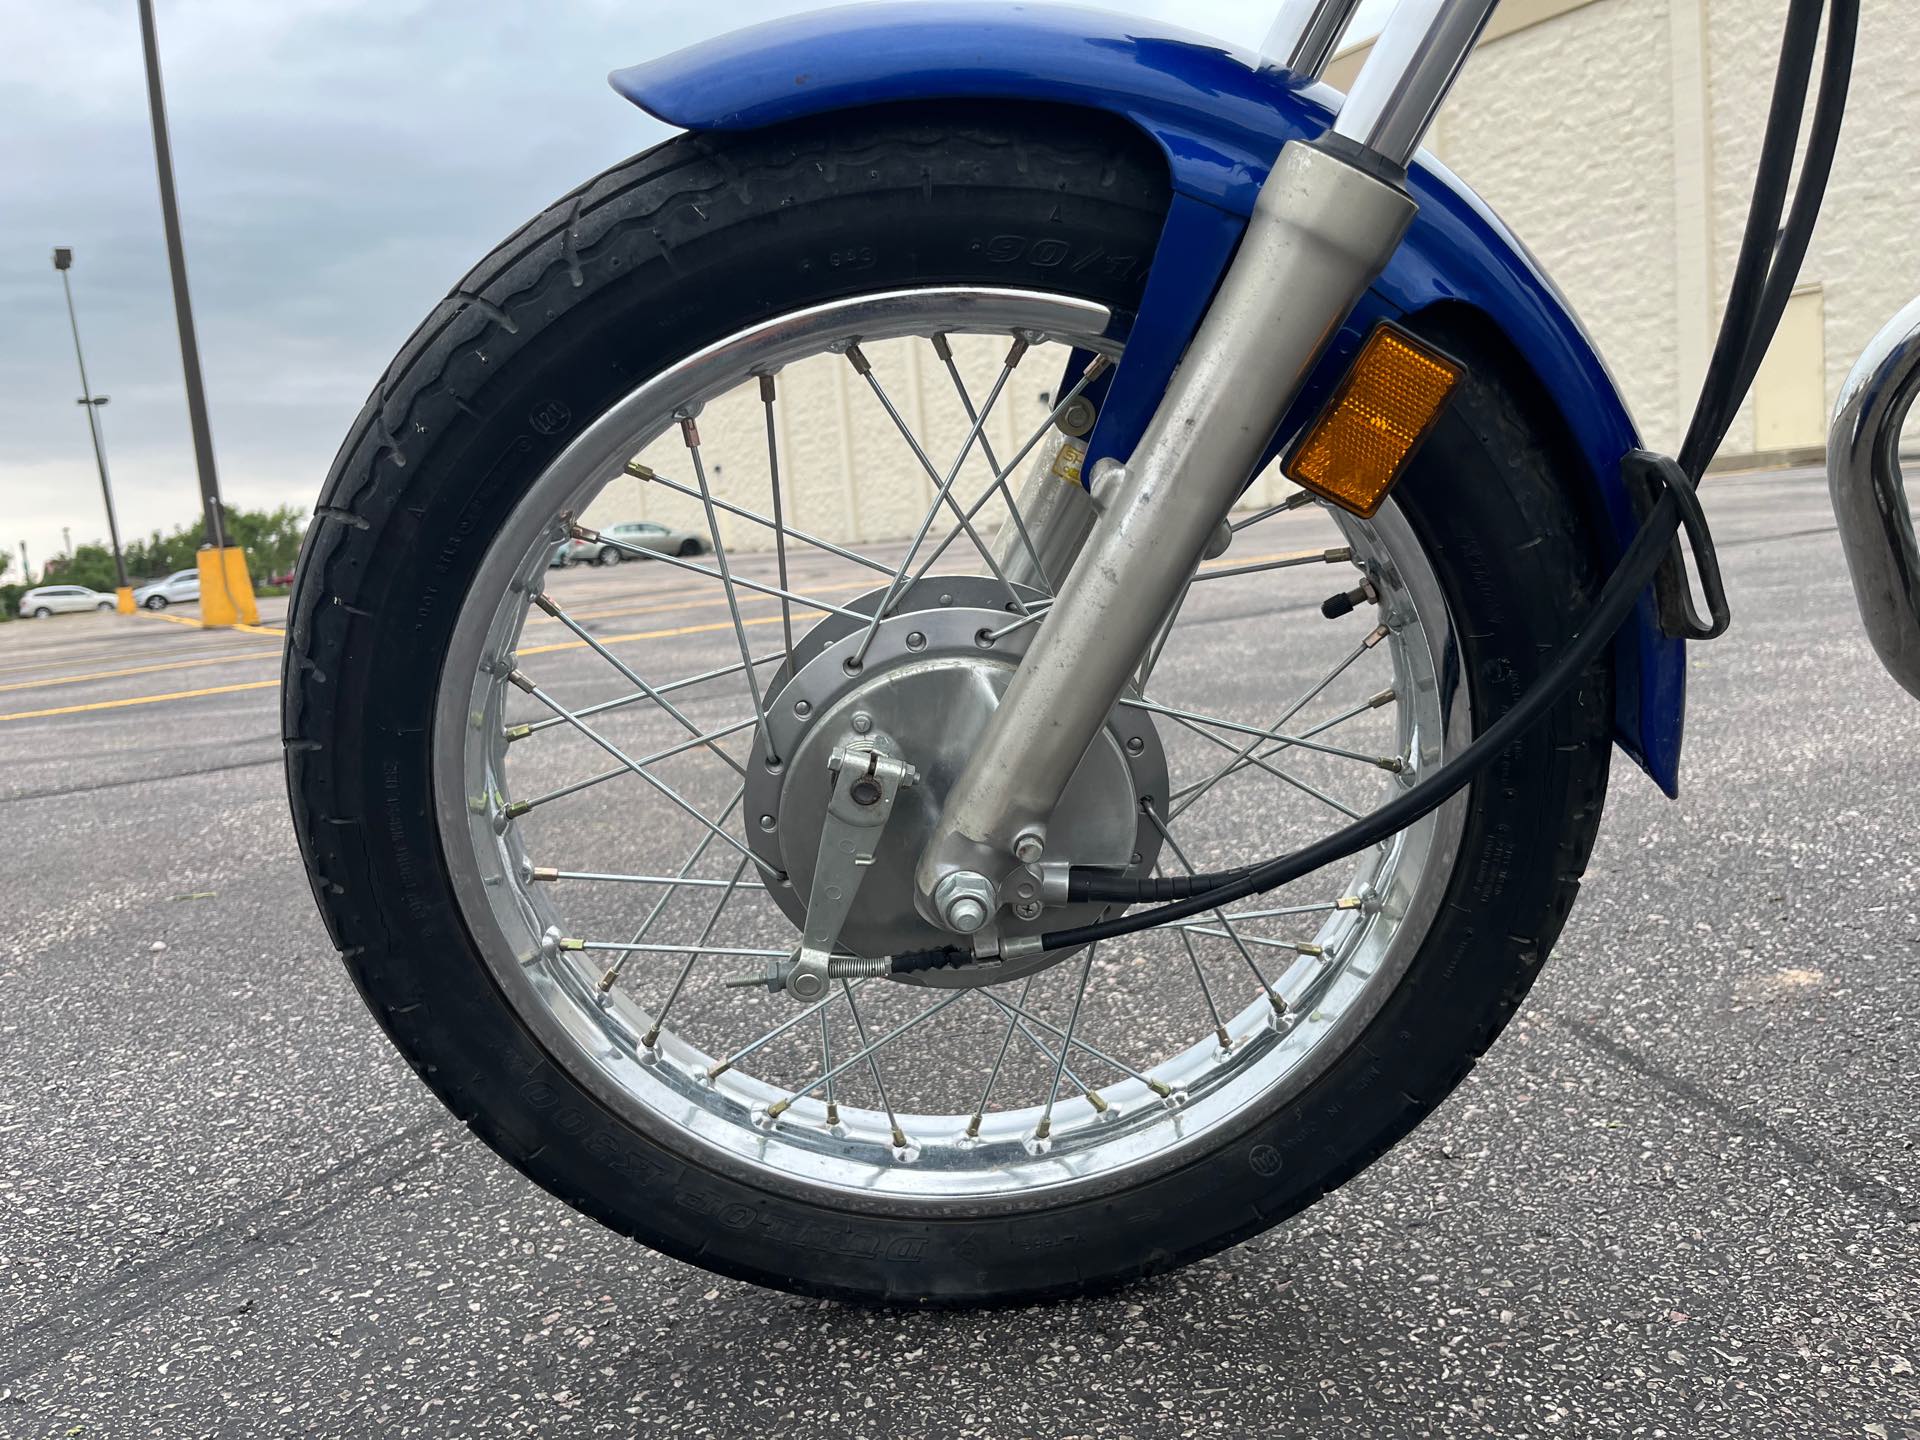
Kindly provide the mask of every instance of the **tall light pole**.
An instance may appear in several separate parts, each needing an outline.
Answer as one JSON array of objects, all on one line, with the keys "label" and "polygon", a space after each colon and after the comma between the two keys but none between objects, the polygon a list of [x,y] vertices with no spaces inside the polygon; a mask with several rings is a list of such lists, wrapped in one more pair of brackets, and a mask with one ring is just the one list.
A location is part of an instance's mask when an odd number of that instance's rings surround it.
[{"label": "tall light pole", "polygon": [[184,259],[154,19],[151,0],[138,0],[158,181],[191,428],[208,541],[211,552],[199,555],[202,623],[214,626],[259,621],[244,554],[229,545],[218,485]]},{"label": "tall light pole", "polygon": [[116,570],[118,608],[124,613],[133,613],[132,596],[119,537],[97,408],[108,402],[109,397],[93,395],[86,373],[70,279],[73,251],[68,247],[56,247],[53,252],[53,264],[61,277],[68,310],[83,392],[77,403],[86,408],[91,439],[100,479]]}]

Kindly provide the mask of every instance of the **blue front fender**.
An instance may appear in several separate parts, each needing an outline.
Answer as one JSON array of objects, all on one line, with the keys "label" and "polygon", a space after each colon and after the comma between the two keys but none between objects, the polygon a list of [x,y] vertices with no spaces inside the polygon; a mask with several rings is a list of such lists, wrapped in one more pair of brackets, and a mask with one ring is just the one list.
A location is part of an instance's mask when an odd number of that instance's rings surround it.
[{"label": "blue front fender", "polygon": [[[757,26],[612,74],[615,90],[667,123],[695,131],[757,128],[835,109],[928,99],[1030,100],[1076,105],[1124,116],[1160,143],[1169,164],[1175,203],[1094,448],[1124,454],[1192,332],[1282,144],[1323,132],[1342,96],[1325,85],[1303,86],[1203,37],[1097,11],[1055,5],[895,2],[818,12]],[[1506,340],[1535,374],[1585,465],[1578,476],[1611,526],[1615,558],[1636,530],[1635,513],[1619,476],[1619,459],[1639,441],[1600,359],[1564,300],[1497,217],[1447,169],[1422,153],[1409,178],[1420,212],[1397,255],[1335,344],[1309,394],[1325,389],[1367,324],[1382,314],[1411,315],[1440,304],[1470,307]],[[1659,634],[1648,598],[1614,646],[1617,741],[1669,795],[1676,792],[1684,704],[1685,646]]]}]

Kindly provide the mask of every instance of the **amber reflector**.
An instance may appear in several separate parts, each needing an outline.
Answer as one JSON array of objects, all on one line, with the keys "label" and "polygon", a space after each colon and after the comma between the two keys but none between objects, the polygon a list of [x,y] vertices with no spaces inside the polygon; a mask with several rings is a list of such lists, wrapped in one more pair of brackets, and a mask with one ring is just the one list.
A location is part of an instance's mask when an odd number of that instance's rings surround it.
[{"label": "amber reflector", "polygon": [[1372,517],[1437,417],[1463,372],[1461,365],[1385,323],[1378,325],[1364,343],[1332,401],[1303,435],[1281,467],[1285,476],[1303,488],[1360,517]]}]

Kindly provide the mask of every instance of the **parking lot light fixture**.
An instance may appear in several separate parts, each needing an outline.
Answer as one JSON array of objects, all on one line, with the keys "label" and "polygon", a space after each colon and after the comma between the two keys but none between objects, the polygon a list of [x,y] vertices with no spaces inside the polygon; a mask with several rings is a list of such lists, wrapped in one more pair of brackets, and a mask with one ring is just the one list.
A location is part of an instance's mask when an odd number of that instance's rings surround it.
[{"label": "parking lot light fixture", "polygon": [[73,255],[71,247],[56,247],[53,252],[53,264],[62,281],[83,391],[77,402],[86,409],[91,440],[99,475],[116,572],[116,604],[120,613],[131,614],[135,610],[119,537],[99,416],[99,408],[109,402],[107,396],[94,396],[87,377],[70,280]]}]

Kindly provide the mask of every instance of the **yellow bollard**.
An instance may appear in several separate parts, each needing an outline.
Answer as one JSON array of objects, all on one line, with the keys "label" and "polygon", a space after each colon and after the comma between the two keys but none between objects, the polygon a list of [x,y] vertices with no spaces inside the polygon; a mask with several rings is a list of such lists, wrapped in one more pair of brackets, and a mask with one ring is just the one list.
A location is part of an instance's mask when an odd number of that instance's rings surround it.
[{"label": "yellow bollard", "polygon": [[135,613],[136,607],[133,596],[133,589],[128,586],[120,586],[115,589],[117,611],[121,614],[128,615]]},{"label": "yellow bollard", "polygon": [[236,545],[221,549],[203,548],[197,552],[196,561],[200,584],[201,624],[207,627],[221,627],[239,624],[258,624],[259,618],[257,603],[252,587],[244,550]]}]

